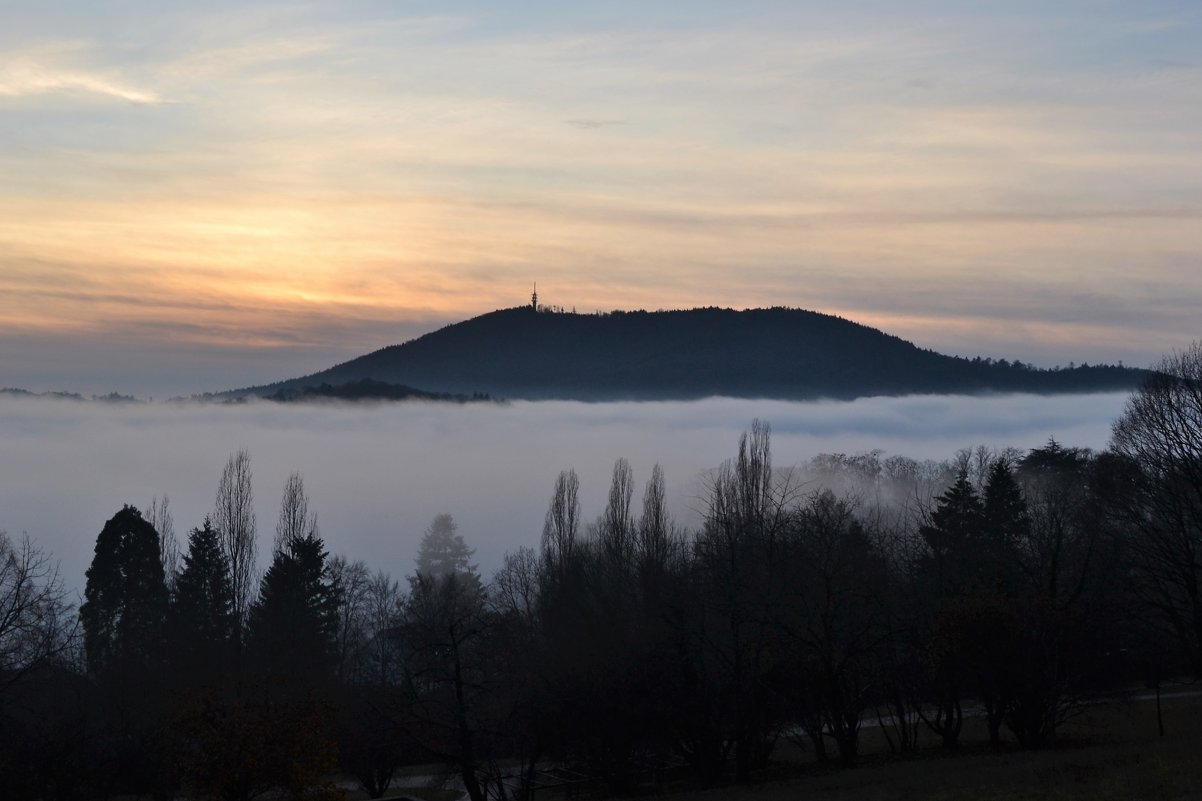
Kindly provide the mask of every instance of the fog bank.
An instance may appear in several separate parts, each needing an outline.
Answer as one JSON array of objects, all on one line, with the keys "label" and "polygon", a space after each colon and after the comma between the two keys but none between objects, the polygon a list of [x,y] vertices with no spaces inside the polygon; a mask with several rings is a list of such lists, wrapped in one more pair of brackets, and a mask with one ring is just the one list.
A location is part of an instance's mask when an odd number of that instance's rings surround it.
[{"label": "fog bank", "polygon": [[825,452],[853,453],[875,449],[922,459],[948,459],[960,448],[979,444],[1036,448],[1052,436],[1066,445],[1103,448],[1127,393],[1064,396],[918,396],[807,403],[726,399],[656,403],[519,402],[511,404],[276,405],[111,405],[0,398],[0,528],[15,536],[25,532],[60,561],[67,584],[81,589],[98,531],[125,502],[144,509],[155,495],[168,493],[180,543],[211,509],[220,472],[230,452],[245,446],[251,453],[260,544],[259,567],[264,569],[285,481],[291,471],[302,473],[328,549],[402,576],[410,571],[420,534],[438,512],[452,513],[486,576],[498,566],[504,551],[536,544],[557,472],[573,466],[580,475],[584,519],[592,520],[600,513],[614,460],[625,456],[633,466],[638,493],[657,461],[665,468],[670,504],[680,523],[696,525],[702,474],[733,454],[739,434],[757,417],[772,424],[774,462],[783,467]]}]

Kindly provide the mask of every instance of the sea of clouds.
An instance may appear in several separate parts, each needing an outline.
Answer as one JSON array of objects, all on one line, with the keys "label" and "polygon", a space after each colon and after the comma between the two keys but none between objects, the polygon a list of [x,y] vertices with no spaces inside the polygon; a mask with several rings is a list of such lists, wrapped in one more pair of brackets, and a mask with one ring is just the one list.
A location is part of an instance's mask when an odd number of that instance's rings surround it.
[{"label": "sea of clouds", "polygon": [[696,402],[628,403],[528,402],[464,404],[298,405],[111,404],[0,397],[0,528],[15,537],[25,533],[60,562],[67,586],[81,589],[96,537],[105,522],[126,502],[144,509],[155,495],[168,494],[180,543],[212,508],[217,483],[228,456],[241,447],[251,452],[260,547],[259,567],[265,567],[284,483],[291,471],[301,472],[328,549],[400,576],[409,573],[422,532],[437,513],[452,513],[485,575],[493,573],[507,550],[537,545],[556,475],[571,466],[579,473],[584,520],[600,515],[615,459],[628,458],[640,489],[657,461],[666,471],[669,502],[679,523],[697,525],[705,474],[735,453],[739,436],[757,418],[770,422],[775,465],[798,465],[821,453],[857,453],[876,449],[920,459],[950,459],[958,449],[978,445],[1027,449],[1044,444],[1051,435],[1066,445],[1105,448],[1113,421],[1123,410],[1126,392],[1086,395],[917,396],[805,403],[715,398]]}]

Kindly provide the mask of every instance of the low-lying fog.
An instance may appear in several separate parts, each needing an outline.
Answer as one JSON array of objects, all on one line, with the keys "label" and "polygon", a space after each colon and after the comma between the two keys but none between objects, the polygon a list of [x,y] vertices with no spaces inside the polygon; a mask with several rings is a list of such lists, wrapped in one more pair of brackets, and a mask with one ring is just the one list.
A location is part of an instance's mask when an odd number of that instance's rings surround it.
[{"label": "low-lying fog", "polygon": [[637,511],[642,487],[657,461],[665,468],[670,503],[679,523],[696,525],[703,474],[736,452],[738,436],[757,417],[772,424],[774,464],[797,465],[820,453],[879,450],[920,459],[947,459],[961,448],[979,445],[1037,448],[1053,436],[1064,445],[1104,448],[1127,393],[1093,395],[960,397],[920,396],[806,403],[716,399],[694,402],[630,403],[519,402],[508,405],[401,404],[362,406],[253,405],[117,405],[46,400],[0,399],[0,527],[15,537],[25,532],[60,561],[66,584],[81,591],[97,533],[124,502],[146,509],[154,495],[168,494],[180,544],[212,508],[217,482],[229,454],[243,446],[250,451],[259,536],[259,568],[265,567],[284,483],[291,471],[301,472],[328,549],[401,576],[410,572],[419,536],[437,513],[452,513],[486,577],[494,571],[506,550],[538,544],[547,505],[558,471],[574,466],[580,477],[584,520],[594,520],[601,510],[615,459],[626,456],[635,471]]}]

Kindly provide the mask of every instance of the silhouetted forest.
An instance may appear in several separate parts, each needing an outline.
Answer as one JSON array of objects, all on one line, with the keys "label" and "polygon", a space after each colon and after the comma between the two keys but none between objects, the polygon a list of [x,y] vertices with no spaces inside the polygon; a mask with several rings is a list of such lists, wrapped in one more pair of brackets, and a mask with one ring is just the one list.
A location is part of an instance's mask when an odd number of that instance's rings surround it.
[{"label": "silhouetted forest", "polygon": [[282,402],[299,402],[329,400],[352,401],[397,401],[412,400],[461,403],[489,401],[490,397],[482,392],[469,395],[427,392],[408,386],[369,379],[360,379],[335,386],[324,382],[317,385],[307,385],[299,389],[283,388],[272,394],[264,396],[267,400]]},{"label": "silhouetted forest", "polygon": [[1018,361],[952,357],[919,348],[904,340],[835,316],[794,309],[779,308],[738,311],[716,308],[652,312],[636,311],[589,314],[523,307],[489,313],[445,328],[400,345],[391,346],[304,378],[218,395],[224,397],[285,395],[323,384],[338,386],[366,379],[459,394],[483,393],[505,399],[641,400],[692,399],[713,396],[790,399],[836,398],[931,393],[1030,392],[1049,393],[1134,389],[1146,376],[1147,371],[1111,365],[1040,369]]},{"label": "silhouetted forest", "polygon": [[80,608],[74,609],[50,559],[31,541],[0,537],[0,786],[10,799],[338,797],[335,776],[349,776],[374,798],[384,793],[401,765],[448,765],[472,800],[525,798],[549,771],[594,778],[620,795],[686,770],[698,784],[752,780],[782,739],[794,740],[831,765],[856,766],[862,726],[877,721],[896,753],[916,750],[919,730],[934,732],[948,752],[959,749],[966,715],[983,715],[991,741],[1043,749],[1085,704],[1202,668],[1202,348],[1170,357],[1131,398],[1104,453],[1049,442],[1031,451],[968,449],[943,462],[920,462],[900,456],[824,454],[793,468],[773,464],[769,425],[754,421],[729,460],[708,474],[700,527],[684,531],[668,513],[663,472],[656,466],[640,489],[628,461],[617,459],[604,509],[586,521],[575,471],[563,470],[552,485],[539,549],[518,549],[487,582],[450,514],[436,516],[423,536],[413,572],[398,580],[361,562],[327,553],[301,475],[289,476],[269,546],[254,515],[251,454],[232,453],[217,484],[212,513],[178,542],[168,500],[119,508],[100,528]]},{"label": "silhouetted forest", "polygon": [[114,392],[104,395],[97,395],[85,396],[78,393],[66,391],[56,391],[35,393],[21,388],[0,387],[0,397],[29,398],[76,401],[86,401],[119,404],[139,402],[138,398]]}]

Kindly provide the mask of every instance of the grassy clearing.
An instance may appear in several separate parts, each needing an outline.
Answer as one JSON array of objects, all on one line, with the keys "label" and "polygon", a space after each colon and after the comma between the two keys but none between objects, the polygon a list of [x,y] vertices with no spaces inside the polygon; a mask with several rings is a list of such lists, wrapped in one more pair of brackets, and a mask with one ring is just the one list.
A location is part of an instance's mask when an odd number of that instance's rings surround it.
[{"label": "grassy clearing", "polygon": [[[1166,696],[1164,707],[1166,737],[1158,737],[1154,702],[1130,701],[1095,707],[1062,727],[1056,748],[1030,753],[1008,743],[998,750],[989,749],[983,720],[966,720],[962,751],[945,755],[935,737],[926,732],[918,753],[893,755],[880,729],[862,731],[862,761],[853,770],[817,764],[812,755],[786,742],[778,746],[773,764],[753,785],[698,789],[685,784],[657,788],[650,793],[676,801],[1008,801],[1124,801],[1202,799],[1202,696]],[[456,801],[457,791],[421,785],[416,776],[399,775],[388,798],[410,797],[431,801]],[[555,792],[548,792],[539,799],[556,800]],[[430,774],[430,765],[411,772]],[[365,798],[362,793],[352,793],[348,799]]]},{"label": "grassy clearing", "polygon": [[875,801],[950,801],[969,798],[975,801],[1062,801],[1073,798],[1100,801],[1131,801],[1135,799],[1202,799],[1202,697],[1185,697],[1165,701],[1166,737],[1157,737],[1154,703],[1140,701],[1095,708],[1063,727],[1057,748],[1030,753],[1009,747],[994,752],[981,744],[986,738],[978,726],[966,726],[963,752],[946,756],[931,744],[913,756],[891,756],[879,731],[865,730],[865,758],[859,767],[846,771],[815,765],[808,755],[784,749],[773,770],[785,778],[764,780],[749,787],[725,787],[706,790],[685,790],[673,796],[682,801],[792,801],[796,799]]}]

